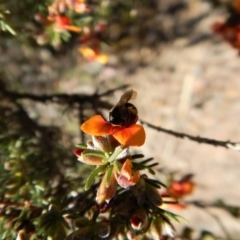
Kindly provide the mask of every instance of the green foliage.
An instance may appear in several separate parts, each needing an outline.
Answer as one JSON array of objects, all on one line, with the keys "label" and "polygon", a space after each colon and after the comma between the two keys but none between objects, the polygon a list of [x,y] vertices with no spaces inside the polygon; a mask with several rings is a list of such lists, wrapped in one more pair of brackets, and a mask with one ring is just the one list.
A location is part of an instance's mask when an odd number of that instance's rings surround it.
[{"label": "green foliage", "polygon": [[106,169],[107,167],[106,165],[102,165],[102,166],[97,167],[89,176],[86,182],[85,189],[86,190],[88,190],[90,188],[98,174],[102,171]]},{"label": "green foliage", "polygon": [[[46,211],[52,202],[59,205],[61,210],[65,207],[67,199],[71,199],[71,190],[77,191],[82,188],[77,182],[73,181],[74,177],[78,182],[80,177],[73,174],[78,170],[74,168],[76,160],[71,152],[61,145],[59,140],[60,134],[56,135],[51,127],[46,127],[33,122],[28,116],[21,104],[14,101],[5,100],[0,103],[0,111],[2,116],[0,122],[0,150],[1,154],[0,159],[0,185],[1,183],[0,194],[1,207],[0,216],[0,238],[4,240],[14,239],[18,231],[22,229],[28,234],[36,232],[36,235],[43,236],[51,235],[58,236],[62,236],[56,239],[63,239],[64,232],[66,236],[66,224],[61,212],[50,210],[52,211]],[[63,164],[63,159],[68,159],[67,165]],[[53,224],[50,228],[48,223]],[[70,171],[68,176],[67,170]],[[28,123],[28,128],[25,127]]]},{"label": "green foliage", "polygon": [[2,19],[0,19],[0,27],[1,31],[6,32],[8,32],[13,35],[16,35],[16,33],[13,28],[9,25]]}]

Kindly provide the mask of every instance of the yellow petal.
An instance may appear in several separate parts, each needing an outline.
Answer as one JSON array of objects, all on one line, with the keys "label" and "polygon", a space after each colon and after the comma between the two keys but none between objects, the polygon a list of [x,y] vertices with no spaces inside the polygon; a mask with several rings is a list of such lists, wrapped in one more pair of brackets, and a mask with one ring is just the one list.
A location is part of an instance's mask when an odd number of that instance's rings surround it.
[{"label": "yellow petal", "polygon": [[103,64],[103,65],[107,63],[109,59],[109,56],[107,54],[99,53],[99,51],[97,51],[89,47],[81,47],[78,49],[79,51],[83,56],[85,58],[90,61],[97,61],[102,64]]},{"label": "yellow petal", "polygon": [[95,115],[83,123],[80,128],[81,128],[82,131],[88,134],[97,136],[108,135],[112,133],[112,128],[113,130],[112,124],[104,120],[104,118],[100,115]]},{"label": "yellow petal", "polygon": [[143,127],[140,125],[136,124],[126,128],[115,128],[113,135],[118,141],[121,145],[134,146],[140,146],[144,144],[145,140],[145,131]]},{"label": "yellow petal", "polygon": [[108,62],[109,58],[109,56],[105,54],[99,53],[101,54],[96,55],[96,59],[95,60],[104,65]]},{"label": "yellow petal", "polygon": [[65,28],[63,29],[70,31],[78,33],[82,31],[82,29],[76,26],[72,25],[67,25],[63,27]]},{"label": "yellow petal", "polygon": [[83,56],[83,57],[89,59],[87,60],[91,60],[95,59],[96,55],[96,54],[93,49],[92,49],[88,47],[82,47],[78,49],[79,51]]}]

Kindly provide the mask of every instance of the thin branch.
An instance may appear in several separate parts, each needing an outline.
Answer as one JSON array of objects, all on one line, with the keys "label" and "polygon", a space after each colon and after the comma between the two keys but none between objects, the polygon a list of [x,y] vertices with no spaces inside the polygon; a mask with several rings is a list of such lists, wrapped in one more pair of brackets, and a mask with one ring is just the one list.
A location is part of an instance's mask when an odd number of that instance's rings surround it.
[{"label": "thin branch", "polygon": [[90,96],[82,94],[47,94],[37,95],[29,93],[21,93],[5,90],[3,92],[5,96],[13,100],[27,99],[33,101],[45,103],[48,102],[52,102],[61,104],[62,103],[69,103],[67,104],[79,103],[92,102],[100,97],[96,94]]},{"label": "thin branch", "polygon": [[200,137],[201,136],[192,136],[188,134],[177,132],[157,126],[155,126],[151,124],[144,121],[140,120],[141,124],[146,125],[146,126],[151,128],[160,132],[163,132],[170,135],[174,136],[178,138],[184,139],[188,139],[195,142],[207,144],[212,145],[216,147],[222,147],[235,150],[238,151],[240,151],[240,142],[232,142],[228,140],[229,141],[221,141],[213,139]]},{"label": "thin branch", "polygon": [[91,95],[81,94],[44,94],[38,95],[30,93],[20,93],[13,91],[9,91],[6,87],[3,80],[1,78],[0,80],[0,94],[1,94],[7,98],[11,99],[13,101],[22,100],[20,99],[25,99],[37,102],[44,103],[50,102],[60,104],[66,104],[71,105],[71,106],[75,104],[82,105],[86,103],[90,103],[94,107],[97,109],[99,108],[106,109],[110,109],[112,108],[112,104],[111,104],[106,101],[101,100],[102,97],[110,95],[116,91],[128,88],[130,86],[126,84],[122,86],[108,90],[102,93],[98,93],[98,91]]}]

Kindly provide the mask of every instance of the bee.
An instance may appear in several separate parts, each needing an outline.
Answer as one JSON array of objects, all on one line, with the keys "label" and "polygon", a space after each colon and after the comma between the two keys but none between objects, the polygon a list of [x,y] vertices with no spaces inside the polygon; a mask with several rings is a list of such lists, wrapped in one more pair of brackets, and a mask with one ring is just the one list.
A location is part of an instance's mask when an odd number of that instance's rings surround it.
[{"label": "bee", "polygon": [[134,99],[136,98],[137,94],[137,92],[131,89],[132,90],[129,90],[122,95],[119,101],[116,105],[117,106],[113,107],[109,113],[109,122],[115,125],[119,125],[123,127],[128,127],[136,123],[138,119],[138,112],[136,107],[132,104],[128,102],[129,100]]}]

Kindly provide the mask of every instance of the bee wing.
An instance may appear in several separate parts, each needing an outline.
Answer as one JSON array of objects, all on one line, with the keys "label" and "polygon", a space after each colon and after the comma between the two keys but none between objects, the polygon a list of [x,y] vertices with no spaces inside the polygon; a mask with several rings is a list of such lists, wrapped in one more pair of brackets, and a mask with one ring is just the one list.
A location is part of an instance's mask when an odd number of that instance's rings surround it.
[{"label": "bee wing", "polygon": [[132,99],[136,99],[137,95],[137,92],[132,89],[129,90],[122,95],[117,105],[121,105],[127,103],[128,101]]}]

